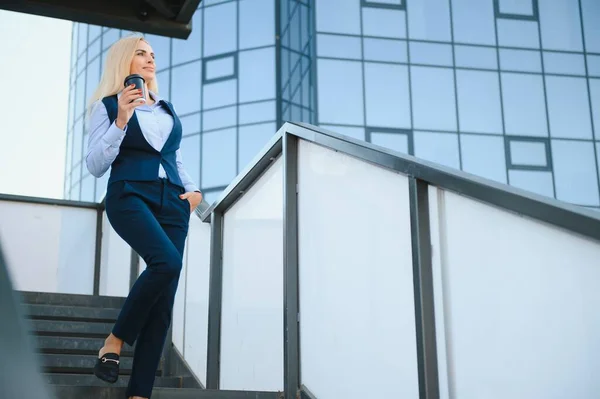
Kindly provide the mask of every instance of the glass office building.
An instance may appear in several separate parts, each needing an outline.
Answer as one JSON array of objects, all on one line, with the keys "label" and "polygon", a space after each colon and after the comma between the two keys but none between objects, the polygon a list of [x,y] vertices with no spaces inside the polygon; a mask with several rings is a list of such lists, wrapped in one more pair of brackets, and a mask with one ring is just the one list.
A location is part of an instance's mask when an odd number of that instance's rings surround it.
[{"label": "glass office building", "polygon": [[[148,36],[157,56],[160,95],[172,101],[184,124],[183,157],[187,168],[211,201],[242,170],[284,121],[303,121],[484,177],[586,207],[600,208],[600,2],[596,0],[203,0],[193,19],[193,32],[187,41]],[[108,177],[96,181],[88,172],[83,161],[87,143],[84,108],[99,79],[107,47],[127,32],[75,23],[73,31],[71,86],[66,161],[65,198],[80,200],[100,200]]]}]

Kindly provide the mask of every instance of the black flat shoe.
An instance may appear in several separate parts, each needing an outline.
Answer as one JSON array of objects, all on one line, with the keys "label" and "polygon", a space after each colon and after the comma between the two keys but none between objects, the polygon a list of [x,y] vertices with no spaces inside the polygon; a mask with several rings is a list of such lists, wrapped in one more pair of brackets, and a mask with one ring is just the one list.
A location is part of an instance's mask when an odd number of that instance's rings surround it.
[{"label": "black flat shoe", "polygon": [[94,375],[100,379],[109,383],[114,383],[118,380],[119,372],[120,356],[114,353],[106,353],[101,357],[97,359],[94,369]]}]

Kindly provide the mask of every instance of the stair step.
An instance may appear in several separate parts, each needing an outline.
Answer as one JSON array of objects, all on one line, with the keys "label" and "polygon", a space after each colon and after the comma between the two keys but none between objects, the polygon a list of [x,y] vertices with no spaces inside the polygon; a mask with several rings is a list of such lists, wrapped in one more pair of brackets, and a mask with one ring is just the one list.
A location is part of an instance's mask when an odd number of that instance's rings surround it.
[{"label": "stair step", "polygon": [[[188,389],[164,388],[154,388],[152,394],[152,399],[282,399],[283,395],[278,392],[231,391],[217,390]],[[57,398],[64,399],[78,399],[83,398],[106,399],[121,399],[125,397],[126,388],[114,387],[76,387],[70,386],[58,385],[53,387]]]},{"label": "stair step", "polygon": [[31,320],[30,323],[32,331],[37,335],[72,337],[90,337],[105,338],[112,332],[113,323],[84,322],[66,321],[38,320]]},{"label": "stair step", "polygon": [[[61,385],[78,387],[127,387],[129,382],[130,376],[126,375],[120,375],[116,383],[110,385],[91,374],[62,374],[46,373],[44,375],[44,379],[47,384],[54,385]],[[183,377],[156,377],[155,383],[155,387],[172,388],[180,388],[185,387],[185,382]]]},{"label": "stair step", "polygon": [[[67,355],[45,354],[40,354],[40,361],[45,372],[50,373],[84,374],[92,374],[94,365],[96,364],[97,355]],[[131,374],[133,359],[132,357],[122,357],[120,363],[120,375],[127,375]],[[156,373],[159,374],[162,367],[162,361]]]},{"label": "stair step", "polygon": [[80,321],[110,322],[114,323],[117,319],[120,310],[113,308],[101,308],[77,306],[49,305],[41,304],[24,304],[23,307],[23,313],[31,319],[42,320]]},{"label": "stair step", "polygon": [[113,308],[120,309],[123,305],[126,298],[123,297],[95,296],[89,295],[67,294],[19,291],[22,303],[67,306],[77,306],[103,308]]},{"label": "stair step", "polygon": [[[92,355],[96,355],[101,347],[104,345],[104,338],[57,337],[47,336],[37,336],[37,350],[42,353],[51,354],[71,354]],[[133,356],[133,348],[125,344],[122,349],[121,356]]]}]

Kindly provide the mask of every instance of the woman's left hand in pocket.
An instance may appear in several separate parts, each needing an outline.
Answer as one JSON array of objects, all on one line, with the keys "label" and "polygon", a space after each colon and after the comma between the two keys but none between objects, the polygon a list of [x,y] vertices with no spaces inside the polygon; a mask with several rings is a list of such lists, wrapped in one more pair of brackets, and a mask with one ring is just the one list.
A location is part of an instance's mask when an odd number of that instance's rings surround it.
[{"label": "woman's left hand in pocket", "polygon": [[188,200],[190,204],[190,212],[193,212],[196,208],[202,201],[203,197],[201,193],[199,192],[193,191],[195,192],[187,192],[183,194],[179,195],[182,200]]}]

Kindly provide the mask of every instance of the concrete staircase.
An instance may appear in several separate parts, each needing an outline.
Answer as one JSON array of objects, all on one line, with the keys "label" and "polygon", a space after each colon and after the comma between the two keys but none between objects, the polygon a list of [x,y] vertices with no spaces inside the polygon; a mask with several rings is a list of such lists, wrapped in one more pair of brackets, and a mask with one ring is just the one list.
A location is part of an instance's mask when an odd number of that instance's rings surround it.
[{"label": "concrete staircase", "polygon": [[[114,384],[108,384],[95,377],[92,372],[98,350],[102,345],[104,338],[109,334],[125,298],[77,295],[21,292],[23,312],[28,318],[35,340],[46,383],[52,387],[58,399],[86,398],[121,399],[125,398],[125,388],[129,381],[132,364],[133,348],[126,345],[121,355],[121,371],[119,380]],[[153,398],[194,398],[221,397],[220,394],[204,390],[180,358],[170,344],[159,365]]]}]

